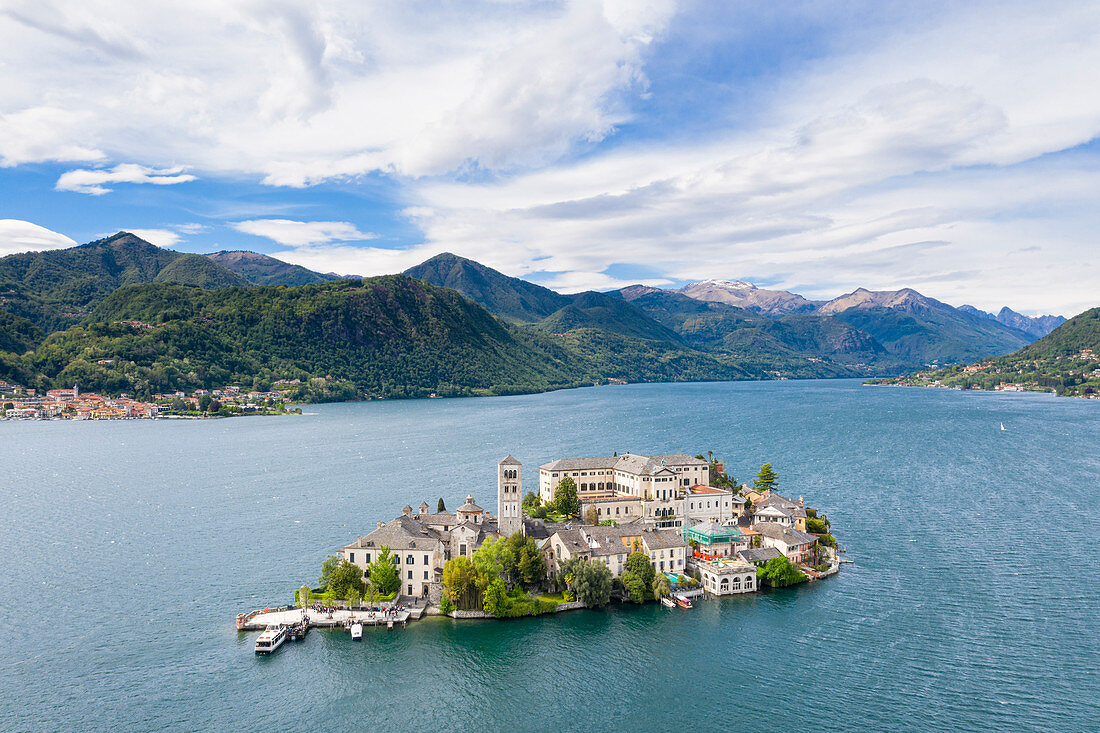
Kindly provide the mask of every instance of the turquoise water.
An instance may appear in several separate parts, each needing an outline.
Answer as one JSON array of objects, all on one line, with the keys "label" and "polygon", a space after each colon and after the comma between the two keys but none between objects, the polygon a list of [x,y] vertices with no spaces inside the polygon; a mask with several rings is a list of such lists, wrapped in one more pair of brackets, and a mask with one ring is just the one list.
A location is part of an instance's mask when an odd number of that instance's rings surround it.
[{"label": "turquoise water", "polygon": [[[1098,730],[1100,691],[1099,588],[1100,403],[1033,395],[864,387],[850,381],[611,386],[510,398],[311,405],[303,416],[194,422],[0,423],[0,542],[6,581],[0,608],[0,730],[158,730],[549,729],[842,730]],[[692,611],[625,607],[502,623],[428,620],[399,631],[369,630],[360,645],[341,634],[318,632],[268,658],[257,658],[232,623],[236,612],[290,599],[293,588],[315,578],[321,558],[403,507],[444,496],[452,509],[468,492],[490,509],[495,505],[495,462],[510,452],[525,463],[525,487],[535,487],[538,464],[563,455],[710,450],[726,458],[730,473],[745,480],[766,460],[778,470],[783,490],[826,512],[852,564],[837,578],[791,590],[697,603]]]}]

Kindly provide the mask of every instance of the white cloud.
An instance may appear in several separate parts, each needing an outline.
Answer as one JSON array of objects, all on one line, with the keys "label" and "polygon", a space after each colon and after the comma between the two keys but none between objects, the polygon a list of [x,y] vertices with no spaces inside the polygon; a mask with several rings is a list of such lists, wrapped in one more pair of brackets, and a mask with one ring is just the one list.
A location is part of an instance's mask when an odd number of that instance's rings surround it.
[{"label": "white cloud", "polygon": [[486,183],[424,182],[407,213],[435,246],[514,272],[561,271],[580,281],[596,282],[611,263],[638,264],[678,279],[725,277],[759,280],[826,298],[860,286],[883,289],[911,285],[948,302],[1072,313],[1096,305],[1100,272],[1093,263],[1094,234],[1100,218],[1090,194],[1100,182],[1096,153],[1071,149],[1100,135],[1100,98],[1088,91],[1100,84],[1100,7],[1058,6],[964,14],[925,32],[887,36],[876,49],[822,63],[777,90],[760,125],[702,143],[624,148],[585,160]]},{"label": "white cloud", "polygon": [[429,247],[416,247],[408,249],[389,249],[377,247],[345,245],[337,245],[302,246],[270,253],[273,257],[323,273],[333,272],[342,275],[370,276],[399,273],[439,252]]},{"label": "white cloud", "polygon": [[135,164],[120,164],[111,168],[97,169],[76,169],[61,174],[54,188],[60,191],[70,191],[94,195],[102,195],[113,190],[101,184],[131,183],[137,184],[172,185],[196,180],[195,175],[185,174],[182,167],[158,169]]},{"label": "white cloud", "polygon": [[573,272],[555,273],[552,277],[539,279],[539,284],[564,293],[573,293],[591,290],[612,290],[636,284],[647,285],[657,287],[667,287],[673,282],[666,278],[640,279],[624,279],[613,277],[604,273],[597,273],[577,271]]},{"label": "white cloud", "polygon": [[311,222],[282,219],[258,219],[239,222],[232,224],[233,228],[245,233],[268,238],[280,244],[292,247],[302,247],[333,242],[363,241],[376,238],[376,234],[360,232],[352,223],[339,221],[315,221]]},{"label": "white cloud", "polygon": [[644,88],[643,53],[662,32],[674,10],[671,0],[636,3],[582,0],[511,2],[476,0],[458,5],[402,0],[363,3],[345,0],[303,5],[276,0],[197,0],[184,6],[163,0],[120,6],[113,0],[12,0],[6,13],[0,13],[0,44],[5,50],[5,96],[0,111],[0,161],[6,165],[45,160],[135,160],[162,168],[180,163],[205,172],[260,174],[270,184],[300,186],[328,178],[382,171],[420,177],[468,167],[506,169],[545,163],[571,150],[573,144],[600,140],[631,115],[622,94]]},{"label": "white cloud", "polygon": [[150,243],[163,248],[169,248],[174,246],[180,242],[183,238],[177,232],[166,229],[147,229],[127,228],[125,230]]},{"label": "white cloud", "polygon": [[30,251],[69,248],[78,245],[75,241],[64,235],[27,221],[14,219],[0,219],[0,256]]}]

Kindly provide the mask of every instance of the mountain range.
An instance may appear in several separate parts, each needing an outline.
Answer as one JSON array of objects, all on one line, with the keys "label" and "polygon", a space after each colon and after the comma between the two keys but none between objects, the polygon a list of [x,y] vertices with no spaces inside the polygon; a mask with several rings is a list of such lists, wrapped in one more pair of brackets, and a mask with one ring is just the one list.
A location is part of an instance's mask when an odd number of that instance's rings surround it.
[{"label": "mountain range", "polygon": [[[395,276],[351,279],[320,273],[254,252],[221,252],[205,255],[172,252],[122,232],[71,249],[26,253],[0,258],[0,376],[47,386],[78,381],[84,388],[138,393],[297,377],[307,380],[301,399],[440,394],[494,394],[541,390],[607,380],[654,381],[859,376],[902,373],[928,363],[954,363],[1012,351],[1034,339],[1033,333],[971,309],[952,307],[911,290],[876,292],[860,289],[825,303],[736,281],[711,280],[671,290],[636,285],[616,291],[563,294],[446,252]],[[1016,322],[1039,329],[1038,318]]]}]

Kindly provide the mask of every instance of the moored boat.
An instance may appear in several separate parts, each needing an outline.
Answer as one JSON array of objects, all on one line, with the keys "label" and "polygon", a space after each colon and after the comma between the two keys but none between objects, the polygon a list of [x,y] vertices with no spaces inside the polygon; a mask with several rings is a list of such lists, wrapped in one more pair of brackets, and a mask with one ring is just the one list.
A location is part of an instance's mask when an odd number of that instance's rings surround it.
[{"label": "moored boat", "polygon": [[363,625],[357,621],[350,626],[350,632],[352,640],[357,641],[362,640],[363,629]]},{"label": "moored boat", "polygon": [[675,608],[677,604],[671,598],[667,597],[661,597],[661,603],[665,606],[669,608]]},{"label": "moored boat", "polygon": [[681,608],[688,609],[692,608],[692,602],[687,598],[683,596],[677,595],[675,598],[676,605]]},{"label": "moored boat", "polygon": [[283,626],[272,628],[268,628],[263,631],[256,640],[254,649],[256,654],[266,654],[271,653],[278,649],[286,639],[288,633],[287,628]]}]

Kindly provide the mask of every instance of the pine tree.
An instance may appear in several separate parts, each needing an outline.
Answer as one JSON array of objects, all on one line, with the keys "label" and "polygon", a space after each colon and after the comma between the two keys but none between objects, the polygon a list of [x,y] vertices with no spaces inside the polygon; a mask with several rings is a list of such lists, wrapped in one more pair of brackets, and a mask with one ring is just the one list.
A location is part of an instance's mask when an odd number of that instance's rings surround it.
[{"label": "pine tree", "polygon": [[770,463],[765,463],[761,468],[757,476],[754,480],[754,487],[757,491],[762,493],[768,490],[772,490],[778,485],[778,476],[773,470]]},{"label": "pine tree", "polygon": [[440,497],[437,504],[437,513],[443,513],[447,511],[445,506],[444,499]]}]

